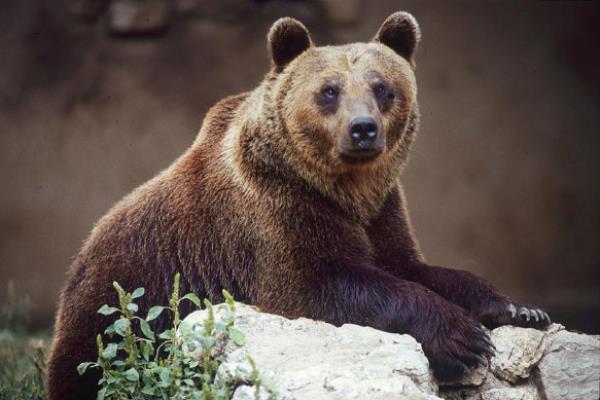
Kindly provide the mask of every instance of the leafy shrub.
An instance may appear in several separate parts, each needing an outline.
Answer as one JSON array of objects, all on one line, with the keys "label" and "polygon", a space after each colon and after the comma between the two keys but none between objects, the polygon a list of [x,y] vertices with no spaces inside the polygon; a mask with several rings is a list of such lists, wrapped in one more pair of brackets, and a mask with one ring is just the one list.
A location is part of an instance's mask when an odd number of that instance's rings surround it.
[{"label": "leafy shrub", "polygon": [[6,302],[0,306],[0,330],[5,331],[9,331],[18,334],[25,334],[27,331],[27,325],[29,321],[30,302],[29,297],[19,296],[12,281],[8,281],[7,286],[7,291]]},{"label": "leafy shrub", "polygon": [[27,298],[23,298],[17,294],[13,284],[9,281],[6,301],[0,308],[0,400],[16,399],[31,400],[43,400],[47,397],[44,384],[45,366],[45,353],[49,343],[49,333],[45,332],[34,335],[26,329],[29,318],[29,302]]},{"label": "leafy shrub", "polygon": [[46,394],[44,383],[45,363],[45,347],[47,343],[40,339],[33,339],[13,336],[6,331],[0,332],[0,399],[45,400]]},{"label": "leafy shrub", "polygon": [[[190,301],[200,308],[200,299],[191,292],[179,298],[179,286],[180,276],[176,275],[172,294],[168,306],[152,306],[145,318],[137,316],[138,306],[134,301],[144,295],[144,288],[139,288],[128,294],[117,282],[113,283],[118,295],[119,308],[104,305],[97,311],[104,315],[120,314],[115,322],[106,328],[105,334],[116,341],[104,343],[101,335],[97,335],[98,357],[97,362],[86,362],[78,365],[78,371],[81,375],[89,368],[99,368],[102,372],[99,387],[98,399],[186,399],[219,400],[230,399],[237,385],[244,384],[255,385],[258,397],[261,383],[261,378],[251,359],[252,371],[243,383],[235,379],[215,380],[217,369],[224,359],[223,351],[216,351],[219,346],[223,347],[223,339],[230,340],[241,346],[244,341],[244,334],[235,328],[233,313],[235,304],[230,294],[223,290],[229,312],[226,322],[215,320],[212,305],[208,300],[203,300],[209,314],[199,336],[189,326],[181,325],[179,305],[182,301]],[[172,318],[172,326],[159,334],[153,331],[149,323],[165,312],[170,313]],[[185,336],[194,333],[194,339],[183,346]],[[275,398],[275,394],[267,389],[262,393],[267,393],[269,398]],[[142,336],[137,335],[133,327],[138,327]]]}]

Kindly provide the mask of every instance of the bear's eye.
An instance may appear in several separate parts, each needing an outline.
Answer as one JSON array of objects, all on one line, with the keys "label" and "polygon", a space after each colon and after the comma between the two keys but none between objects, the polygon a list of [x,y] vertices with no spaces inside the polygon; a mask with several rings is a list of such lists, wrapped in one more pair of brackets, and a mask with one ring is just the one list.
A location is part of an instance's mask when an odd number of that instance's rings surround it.
[{"label": "bear's eye", "polygon": [[321,92],[324,97],[328,100],[334,100],[337,98],[338,94],[338,90],[337,88],[333,86],[328,85],[324,87],[323,88]]},{"label": "bear's eye", "polygon": [[377,96],[382,97],[386,94],[387,90],[386,86],[383,83],[379,83],[375,85],[374,90],[374,91]]},{"label": "bear's eye", "polygon": [[319,90],[314,93],[314,99],[316,103],[322,111],[326,115],[332,114],[336,112],[339,104],[339,99],[341,91],[341,86],[337,79],[331,79],[322,83],[322,85]]},{"label": "bear's eye", "polygon": [[381,78],[377,78],[372,81],[371,85],[371,89],[374,95],[379,107],[382,112],[388,111],[393,105],[395,96],[392,89],[388,86],[387,82],[383,81]]}]

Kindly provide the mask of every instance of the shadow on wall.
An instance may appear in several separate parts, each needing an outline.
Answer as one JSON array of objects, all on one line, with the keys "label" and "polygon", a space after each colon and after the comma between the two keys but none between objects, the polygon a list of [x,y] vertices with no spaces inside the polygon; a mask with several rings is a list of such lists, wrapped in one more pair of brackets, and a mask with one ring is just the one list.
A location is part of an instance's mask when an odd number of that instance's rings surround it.
[{"label": "shadow on wall", "polygon": [[[221,97],[254,88],[268,69],[265,37],[269,26],[278,16],[291,15],[306,23],[318,45],[370,40],[384,17],[399,8],[412,12],[422,25],[423,43],[417,56],[422,128],[404,179],[414,227],[430,262],[476,271],[518,298],[546,306],[556,319],[585,332],[600,332],[600,259],[597,246],[600,241],[599,145],[600,57],[592,38],[598,37],[599,4],[585,3],[508,3],[376,1],[207,1],[183,0],[43,1],[26,0],[6,4],[0,18],[3,27],[0,46],[0,179],[5,189],[0,197],[0,281],[14,281],[18,291],[31,297],[34,324],[49,324],[69,262],[97,219],[118,199],[165,167],[191,144],[207,109]],[[6,287],[0,287],[0,302],[6,299]]]}]

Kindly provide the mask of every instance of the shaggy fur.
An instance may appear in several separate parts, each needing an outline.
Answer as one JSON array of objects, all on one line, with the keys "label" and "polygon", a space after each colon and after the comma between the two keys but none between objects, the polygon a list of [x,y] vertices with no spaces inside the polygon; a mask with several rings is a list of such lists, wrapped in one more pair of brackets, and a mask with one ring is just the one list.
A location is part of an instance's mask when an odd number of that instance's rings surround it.
[{"label": "shaggy fur", "polygon": [[[253,92],[226,98],[209,110],[195,143],[171,167],[123,199],[99,221],[73,263],[66,286],[62,291],[48,376],[50,400],[94,399],[98,377],[93,370],[79,378],[75,368],[82,361],[96,360],[95,337],[112,320],[96,313],[102,304],[117,302],[111,282],[117,280],[127,290],[146,287],[141,313],[151,304],[165,304],[175,273],[180,272],[184,288],[218,303],[224,287],[238,300],[259,306],[263,310],[293,318],[303,316],[336,324],[351,323],[414,335],[422,344],[437,376],[458,375],[493,353],[479,320],[491,327],[509,323],[543,328],[550,322],[542,311],[516,306],[486,282],[466,272],[426,265],[414,242],[407,216],[399,177],[417,128],[418,116],[413,58],[420,33],[414,17],[400,12],[388,17],[373,42],[333,47],[314,47],[305,26],[289,17],[276,22],[268,35],[273,68]],[[375,156],[355,158],[349,149],[348,126],[353,117],[371,115],[377,123],[381,152]]]}]

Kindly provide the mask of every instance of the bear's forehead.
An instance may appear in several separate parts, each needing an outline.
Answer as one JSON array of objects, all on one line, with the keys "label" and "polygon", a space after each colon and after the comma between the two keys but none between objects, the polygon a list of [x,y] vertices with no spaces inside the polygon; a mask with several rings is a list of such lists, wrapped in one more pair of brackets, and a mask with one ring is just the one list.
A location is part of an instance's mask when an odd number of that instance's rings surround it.
[{"label": "bear's forehead", "polygon": [[384,74],[404,69],[409,67],[407,62],[388,48],[378,43],[354,43],[342,45],[315,47],[311,49],[304,54],[302,65],[310,73],[328,72],[337,71],[341,73],[362,73],[368,71],[380,71]]}]

